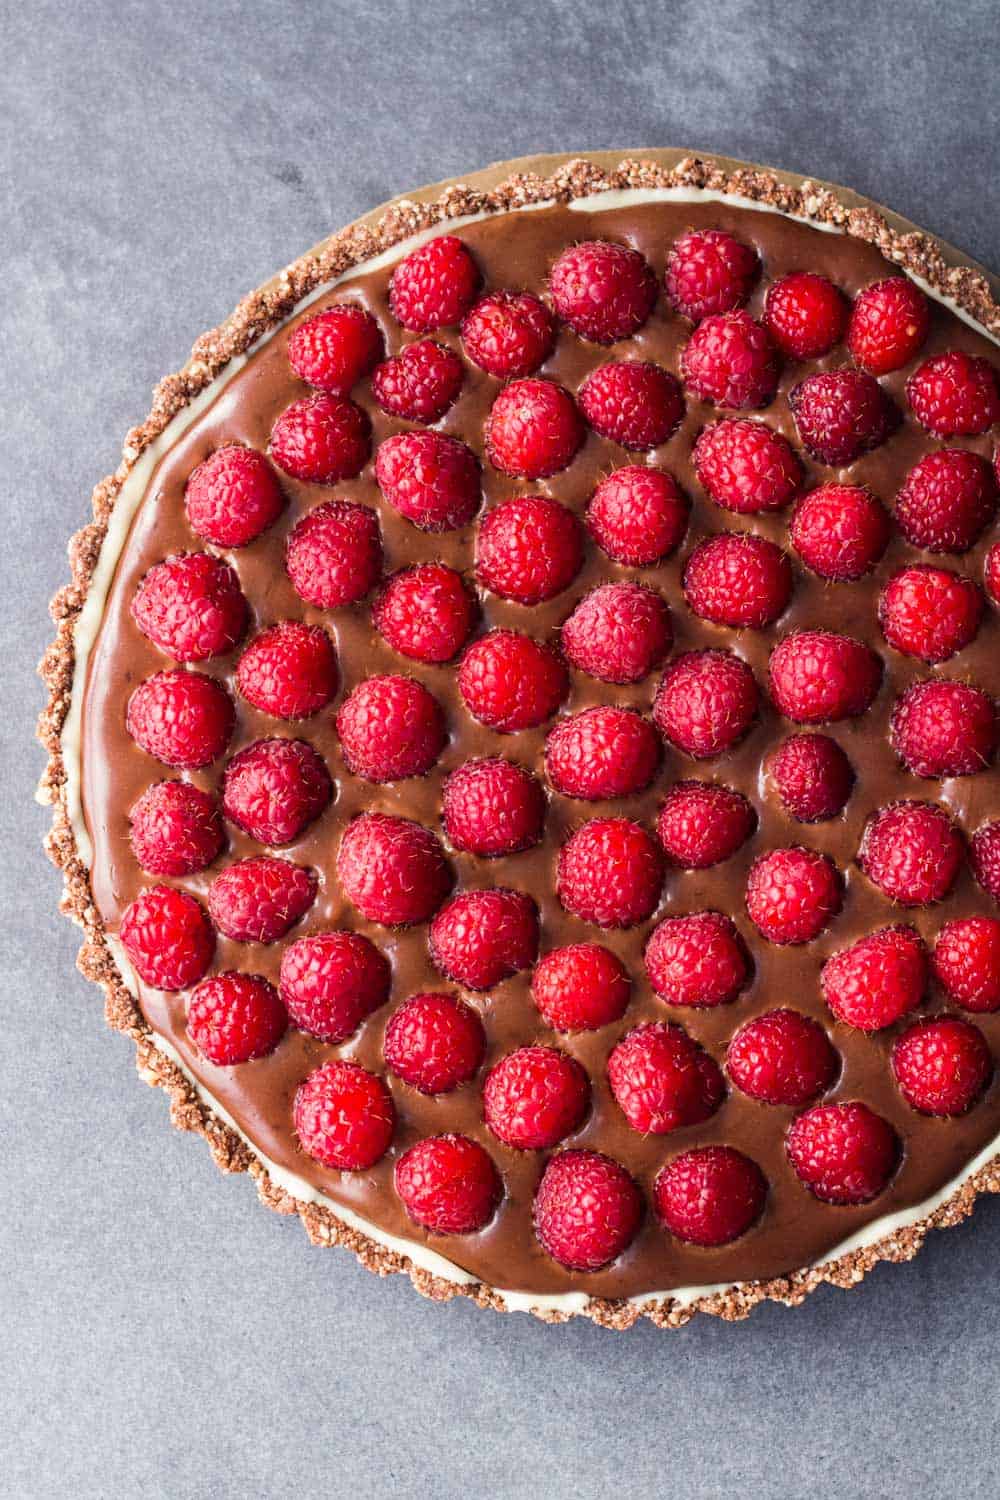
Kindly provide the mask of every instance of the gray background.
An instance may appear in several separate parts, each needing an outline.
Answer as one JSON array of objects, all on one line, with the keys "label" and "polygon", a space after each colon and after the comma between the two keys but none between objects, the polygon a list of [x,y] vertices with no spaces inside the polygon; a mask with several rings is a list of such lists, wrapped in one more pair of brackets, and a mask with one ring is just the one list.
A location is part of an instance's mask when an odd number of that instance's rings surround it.
[{"label": "gray background", "polygon": [[996,265],[996,8],[990,1],[765,5],[443,0],[378,0],[365,6],[195,0],[2,0],[0,174],[3,563],[0,732],[3,736],[0,1126],[5,1191],[1,1216],[0,1494],[20,1497],[250,1497],[303,1493],[368,1497],[667,1495],[682,1500],[737,1494],[759,1497],[994,1496],[999,1455],[996,1341],[1000,1201],[983,1202],[973,1223],[934,1237],[913,1266],[881,1269],[850,1295],[824,1288],[797,1312],[766,1306],[742,1326],[701,1319],[672,1336],[643,1325],[626,1335],[424,1303],[401,1278],[380,1284],[344,1253],[311,1249],[296,1224],[262,1211],[246,1178],[221,1178],[202,1144],[168,1129],[164,1096],[137,1085],[128,1042],[102,1028],[99,995],[74,973],[75,933],[54,915],[59,882],[37,849],[47,818],[29,799],[42,759],[30,736],[42,695],[32,672],[49,634],[44,603],[65,577],[64,537],[84,520],[90,486],[115,463],[123,431],[147,409],[147,391],[245,291],[324,234],[395,192],[521,152],[657,144],[710,148],[848,182]]}]

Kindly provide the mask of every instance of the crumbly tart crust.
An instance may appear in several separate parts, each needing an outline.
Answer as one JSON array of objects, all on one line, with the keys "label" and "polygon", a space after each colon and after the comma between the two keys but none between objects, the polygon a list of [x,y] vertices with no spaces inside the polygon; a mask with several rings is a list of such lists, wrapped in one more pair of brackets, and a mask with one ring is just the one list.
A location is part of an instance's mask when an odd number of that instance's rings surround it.
[{"label": "crumbly tart crust", "polygon": [[[133,1038],[139,1077],[169,1094],[172,1125],[204,1137],[220,1170],[251,1175],[262,1203],[278,1213],[298,1216],[313,1244],[348,1248],[367,1269],[381,1276],[405,1272],[421,1295],[441,1302],[460,1295],[498,1311],[510,1310],[501,1292],[482,1282],[461,1283],[428,1273],[406,1256],[351,1227],[324,1205],[298,1200],[279,1186],[247,1143],[212,1111],[180,1068],[164,1055],[119,972],[92,894],[89,871],[81,857],[69,815],[61,733],[70,707],[75,668],[74,631],[93,579],[117,497],[135,464],[173,419],[215,379],[231,359],[244,353],[318,287],[420,232],[469,215],[496,214],[536,204],[584,199],[610,190],[687,188],[740,197],[775,211],[834,229],[871,245],[992,334],[1000,338],[1000,308],[986,275],[971,265],[953,263],[936,239],[919,230],[896,229],[875,205],[846,201],[855,195],[807,179],[790,183],[771,170],[686,156],[669,163],[626,157],[610,168],[586,158],[565,159],[549,176],[515,171],[490,190],[451,184],[433,201],[396,200],[377,218],[360,221],[331,236],[242,300],[227,321],[199,337],[184,368],[159,382],[147,418],[127,433],[117,469],[98,483],[92,495],[93,520],[69,541],[72,581],[58,592],[49,607],[57,632],[38,669],[50,696],[38,723],[38,737],[50,757],[38,789],[39,802],[52,807],[53,822],[44,847],[64,878],[61,908],[85,933],[77,964],[82,974],[104,990],[107,1025]],[[955,1225],[970,1216],[979,1193],[1000,1193],[1000,1151],[924,1218],[827,1262],[769,1280],[749,1281],[687,1301],[668,1296],[645,1301],[592,1298],[578,1311],[601,1326],[625,1330],[643,1316],[662,1329],[683,1326],[698,1312],[740,1321],[765,1299],[797,1307],[819,1284],[853,1287],[880,1261],[907,1262],[918,1253],[929,1230]],[[533,1307],[536,1318],[562,1324],[577,1313]]]}]

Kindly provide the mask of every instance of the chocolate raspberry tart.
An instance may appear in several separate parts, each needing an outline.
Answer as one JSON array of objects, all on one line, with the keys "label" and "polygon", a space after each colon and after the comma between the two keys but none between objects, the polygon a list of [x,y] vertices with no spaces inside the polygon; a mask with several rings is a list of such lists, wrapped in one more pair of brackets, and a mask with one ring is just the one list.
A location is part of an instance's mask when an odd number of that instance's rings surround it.
[{"label": "chocolate raspberry tart", "polygon": [[765,1297],[795,1304],[819,1283],[855,1284],[877,1261],[910,1259],[930,1228],[965,1218],[978,1192],[1000,1190],[1000,806],[995,768],[1000,647],[996,456],[1000,314],[987,276],[945,247],[849,193],[752,167],[653,151],[648,158],[524,162],[400,201],[335,235],[252,295],[162,385],[72,545],[73,581],[54,602],[59,634],[44,663],[52,857],[65,873],[67,910],[86,932],[80,968],[105,989],[109,1022],[135,1040],[141,1076],[170,1093],[174,1124],[203,1134],[223,1169],[251,1173],[266,1205],[299,1216],[315,1242],[345,1245],[379,1275],[405,1270],[425,1295],[625,1327],[642,1315],[672,1327],[701,1310],[736,1319]]}]

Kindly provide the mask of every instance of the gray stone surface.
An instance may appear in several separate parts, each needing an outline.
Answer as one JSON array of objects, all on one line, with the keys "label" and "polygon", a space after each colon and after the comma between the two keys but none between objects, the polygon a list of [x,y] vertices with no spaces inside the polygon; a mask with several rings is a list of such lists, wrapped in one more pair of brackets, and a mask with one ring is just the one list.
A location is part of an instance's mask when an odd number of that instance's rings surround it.
[{"label": "gray stone surface", "polygon": [[218,1176],[203,1145],[168,1129],[164,1097],[136,1084],[128,1043],[102,1028],[98,995],[73,970],[76,936],[55,914],[58,881],[37,850],[46,817],[29,799],[42,759],[30,736],[41,694],[32,669],[49,635],[44,602],[65,577],[64,537],[84,520],[91,483],[114,464],[123,430],[146,410],[148,389],[244,291],[332,228],[397,191],[520,152],[669,143],[729,152],[852,183],[997,265],[995,8],[991,3],[693,4],[445,0],[367,5],[177,0],[2,0],[4,83],[0,93],[0,243],[2,247],[3,669],[0,675],[3,1026],[0,1131],[3,1168],[0,1495],[16,1497],[253,1497],[305,1493],[368,1497],[668,1495],[682,1499],[994,1495],[1000,1454],[995,1346],[1000,1202],[983,1203],[973,1223],[937,1236],[913,1266],[881,1269],[851,1295],[824,1289],[797,1313],[769,1306],[738,1327],[701,1319],[672,1337],[645,1326],[618,1337],[579,1322],[563,1330],[422,1301],[402,1279],[379,1284],[345,1254],[311,1249],[297,1226],[260,1209],[247,1179]]}]

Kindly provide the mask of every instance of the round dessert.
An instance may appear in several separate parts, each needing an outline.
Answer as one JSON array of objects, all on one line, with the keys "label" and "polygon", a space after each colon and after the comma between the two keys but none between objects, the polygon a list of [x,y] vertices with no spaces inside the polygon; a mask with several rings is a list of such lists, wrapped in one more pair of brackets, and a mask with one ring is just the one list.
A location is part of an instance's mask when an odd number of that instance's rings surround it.
[{"label": "round dessert", "polygon": [[958,1221],[981,1190],[1000,1188],[1000,921],[995,524],[999,313],[984,275],[834,190],[660,152],[658,161],[562,162],[550,177],[515,172],[489,189],[454,186],[338,233],[248,300],[166,381],[73,547],[74,581],[55,603],[59,635],[46,660],[51,849],[86,937],[82,969],[106,988],[109,1020],[136,1040],[141,1074],[172,1094],[174,1123],[204,1134],[223,1168],[252,1172],[265,1201],[382,1273],[404,1269],[427,1295],[626,1327],[642,1314],[671,1327],[699,1309],[738,1318],[764,1297],[795,1303],[822,1280],[850,1286],[878,1260],[912,1256],[930,1226]]}]

